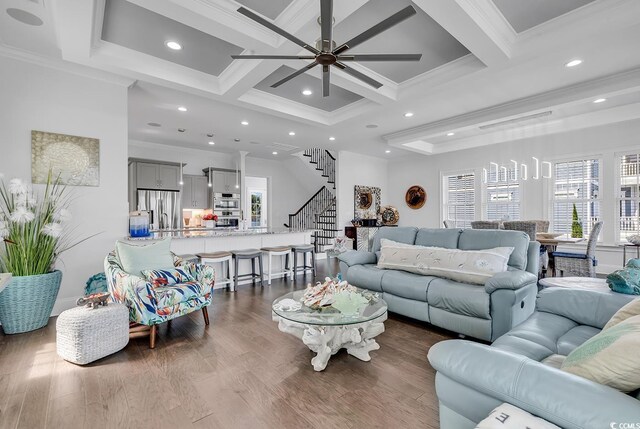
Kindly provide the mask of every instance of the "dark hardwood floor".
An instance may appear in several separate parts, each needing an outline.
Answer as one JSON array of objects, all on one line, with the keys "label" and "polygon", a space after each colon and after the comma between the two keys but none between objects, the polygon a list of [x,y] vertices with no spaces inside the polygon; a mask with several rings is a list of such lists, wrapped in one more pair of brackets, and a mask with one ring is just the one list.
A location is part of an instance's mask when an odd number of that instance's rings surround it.
[{"label": "dark hardwood floor", "polygon": [[[55,346],[55,318],[45,328],[31,333],[11,336],[0,335],[0,428],[284,428],[369,428],[373,427],[438,428],[437,400],[434,388],[434,371],[425,359],[430,346],[453,335],[448,332],[392,314],[385,323],[386,331],[377,338],[382,349],[371,353],[371,362],[363,362],[341,351],[331,358],[325,372],[314,372],[309,361],[314,356],[300,340],[280,331],[271,319],[271,301],[288,291],[302,288],[312,278],[299,276],[297,282],[274,281],[271,287],[244,285],[235,293],[222,290],[216,291],[209,312],[212,324],[206,329],[200,311],[160,326],[156,350],[149,350],[147,338],[133,339],[123,351],[83,367],[66,362],[57,356]],[[329,267],[321,261],[317,278],[322,278]]]}]

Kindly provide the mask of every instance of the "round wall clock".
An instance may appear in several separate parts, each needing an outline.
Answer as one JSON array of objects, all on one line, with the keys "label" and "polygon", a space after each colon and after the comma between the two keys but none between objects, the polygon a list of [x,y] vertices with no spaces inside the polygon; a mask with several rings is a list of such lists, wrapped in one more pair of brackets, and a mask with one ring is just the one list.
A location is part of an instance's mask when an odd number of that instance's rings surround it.
[{"label": "round wall clock", "polygon": [[409,188],[406,193],[405,198],[406,204],[412,209],[418,209],[424,206],[427,199],[427,195],[425,189],[418,185],[414,185]]},{"label": "round wall clock", "polygon": [[381,218],[383,225],[396,225],[399,220],[399,212],[395,207],[391,206],[383,206],[380,211]]}]

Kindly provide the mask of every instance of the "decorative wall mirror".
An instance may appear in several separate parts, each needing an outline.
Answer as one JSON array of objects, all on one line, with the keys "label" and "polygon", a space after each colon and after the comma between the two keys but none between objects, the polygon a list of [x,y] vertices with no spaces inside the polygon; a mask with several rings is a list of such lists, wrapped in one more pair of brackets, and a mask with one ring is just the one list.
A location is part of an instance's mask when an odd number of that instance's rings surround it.
[{"label": "decorative wall mirror", "polygon": [[354,218],[359,219],[377,219],[379,210],[380,210],[381,192],[380,188],[376,187],[362,186],[356,185],[354,188]]}]

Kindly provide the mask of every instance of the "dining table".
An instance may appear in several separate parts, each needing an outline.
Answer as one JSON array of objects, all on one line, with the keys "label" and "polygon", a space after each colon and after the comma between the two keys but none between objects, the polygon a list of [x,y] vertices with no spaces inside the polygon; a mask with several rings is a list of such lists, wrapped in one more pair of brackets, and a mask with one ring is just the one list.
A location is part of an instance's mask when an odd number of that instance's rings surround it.
[{"label": "dining table", "polygon": [[551,272],[552,277],[555,273],[553,255],[559,245],[570,244],[576,244],[587,240],[584,238],[574,238],[569,236],[569,234],[541,233],[536,233],[536,240],[546,249],[549,260],[547,269],[545,270],[545,274]]}]

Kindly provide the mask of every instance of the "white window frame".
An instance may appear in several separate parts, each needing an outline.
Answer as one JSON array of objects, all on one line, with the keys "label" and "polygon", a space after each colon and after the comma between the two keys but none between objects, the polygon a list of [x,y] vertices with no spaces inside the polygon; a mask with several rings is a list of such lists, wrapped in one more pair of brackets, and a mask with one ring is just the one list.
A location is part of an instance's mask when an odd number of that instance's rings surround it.
[{"label": "white window frame", "polygon": [[[622,186],[622,178],[621,174],[622,160],[623,156],[636,155],[640,156],[640,149],[631,150],[614,153],[615,165],[615,169],[614,173],[615,177],[615,191],[614,189],[615,205],[614,221],[615,229],[615,243],[619,244],[623,243],[627,243],[627,240],[621,237],[622,232],[620,226],[621,220],[620,209],[620,204],[623,199],[620,195],[620,190]],[[640,205],[640,194],[630,200],[635,202],[636,204]],[[639,227],[636,233],[640,233],[640,213],[639,211],[638,218]],[[640,163],[638,163],[638,168],[640,168]],[[640,178],[640,173],[636,176]]]},{"label": "white window frame", "polygon": [[[605,182],[605,166],[603,154],[582,154],[579,156],[575,156],[552,160],[552,165],[553,177],[549,179],[546,186],[547,202],[547,211],[550,222],[550,231],[558,230],[555,224],[554,208],[555,198],[555,187],[557,178],[556,169],[557,165],[567,163],[592,160],[596,160],[599,165],[598,188],[599,188],[598,197],[594,199],[567,199],[566,202],[573,202],[598,201],[600,208],[601,221],[606,220],[607,214],[603,202],[603,193]],[[597,240],[600,242],[605,241],[602,232]],[[587,234],[584,238],[588,238]]]},{"label": "white window frame", "polygon": [[499,205],[508,205],[517,206],[517,218],[511,218],[508,220],[521,220],[523,211],[522,205],[523,183],[524,182],[521,178],[519,169],[515,169],[513,165],[507,166],[505,164],[507,178],[505,180],[501,180],[504,176],[504,169],[498,168],[498,184],[506,185],[508,188],[514,185],[518,187],[518,200],[514,202],[500,203],[488,201],[489,195],[489,187],[495,182],[491,182],[492,176],[492,172],[488,172],[487,183],[482,183],[481,197],[482,197],[481,211],[483,220],[495,220],[499,221],[503,219],[488,219],[489,208],[492,204]]},{"label": "white window frame", "polygon": [[[440,199],[442,203],[441,206],[441,225],[444,220],[455,221],[456,227],[463,228],[466,226],[462,225],[458,226],[458,221],[455,219],[450,219],[448,216],[448,210],[449,206],[448,199],[448,195],[446,187],[446,181],[448,177],[453,176],[473,175],[474,178],[473,183],[473,192],[474,192],[472,205],[474,212],[474,217],[477,217],[478,213],[478,175],[476,170],[472,169],[464,169],[466,170],[461,170],[441,172],[440,177]],[[468,226],[470,229],[470,222],[476,219],[471,219]]]}]

